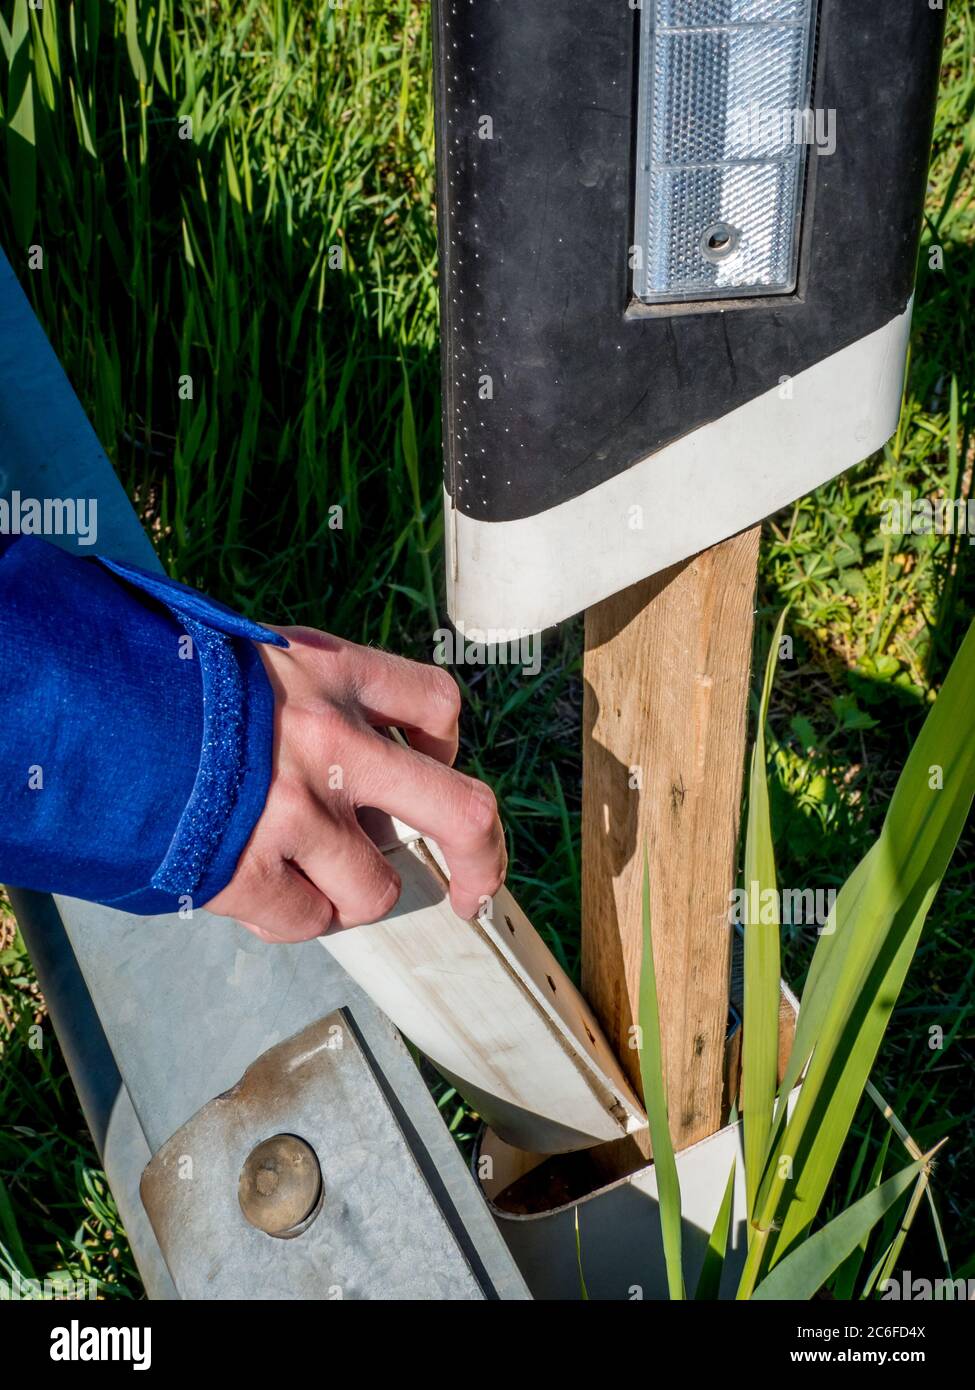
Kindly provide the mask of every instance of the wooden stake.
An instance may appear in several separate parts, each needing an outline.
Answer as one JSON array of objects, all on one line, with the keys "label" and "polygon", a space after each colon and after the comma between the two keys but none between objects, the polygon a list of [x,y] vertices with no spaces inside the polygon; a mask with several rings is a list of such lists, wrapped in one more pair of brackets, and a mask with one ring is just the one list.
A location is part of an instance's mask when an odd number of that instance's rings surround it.
[{"label": "wooden stake", "polygon": [[734,884],[746,734],[759,526],[592,607],[586,615],[583,819],[583,989],[639,1094],[639,1053],[630,1046],[630,1026],[636,1022],[642,935],[642,882],[644,845],[649,849],[652,920],[671,1131],[678,1150],[721,1128],[730,960],[729,896]]}]

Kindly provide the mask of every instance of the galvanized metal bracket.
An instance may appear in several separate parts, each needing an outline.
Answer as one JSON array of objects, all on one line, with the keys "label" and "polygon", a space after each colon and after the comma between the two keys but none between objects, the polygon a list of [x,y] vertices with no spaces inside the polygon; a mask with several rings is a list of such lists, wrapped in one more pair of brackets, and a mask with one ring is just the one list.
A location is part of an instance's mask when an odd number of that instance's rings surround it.
[{"label": "galvanized metal bracket", "polygon": [[[498,1297],[500,1290],[473,1246],[423,1148],[411,1143],[397,1115],[389,1081],[358,1028],[352,1009],[341,1009],[273,1047],[249,1067],[235,1087],[207,1103],[165,1143],[146,1168],[141,1185],[143,1202],[170,1270],[183,1298],[208,1299],[272,1298],[446,1301]],[[397,1043],[393,1029],[382,1021],[390,1046]],[[413,1065],[401,1044],[403,1065]],[[518,1294],[508,1279],[505,1295]]]}]

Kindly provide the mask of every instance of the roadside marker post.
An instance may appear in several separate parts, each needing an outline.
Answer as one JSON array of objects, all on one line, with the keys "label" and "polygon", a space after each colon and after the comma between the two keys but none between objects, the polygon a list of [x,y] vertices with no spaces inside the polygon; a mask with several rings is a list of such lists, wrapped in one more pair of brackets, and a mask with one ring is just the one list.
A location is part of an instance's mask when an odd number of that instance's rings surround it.
[{"label": "roadside marker post", "polygon": [[[637,1090],[639,1055],[631,1048],[642,942],[641,885],[644,846],[649,850],[654,943],[672,1138],[694,1170],[704,1205],[720,1199],[728,1168],[701,1182],[701,1144],[720,1149],[736,1041],[728,1038],[733,945],[729,909],[736,876],[760,522],[881,448],[895,431],[900,410],[944,22],[943,12],[906,0],[870,7],[833,0],[625,0],[594,10],[587,0],[508,5],[491,0],[435,0],[445,499],[449,616],[470,641],[514,642],[585,611],[582,988]],[[499,1221],[539,1297],[574,1259],[573,1189],[585,1204],[602,1296],[621,1296],[613,1263],[627,1229],[612,1182],[632,1183],[633,1146],[614,1164],[592,1151],[588,1176],[507,1153],[509,1197],[492,1185]]]}]

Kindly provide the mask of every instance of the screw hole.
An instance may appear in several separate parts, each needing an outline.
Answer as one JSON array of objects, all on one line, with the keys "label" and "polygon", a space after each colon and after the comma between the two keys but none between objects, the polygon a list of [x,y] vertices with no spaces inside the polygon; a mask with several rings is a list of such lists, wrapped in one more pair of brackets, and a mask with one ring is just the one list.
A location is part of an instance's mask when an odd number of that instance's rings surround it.
[{"label": "screw hole", "polygon": [[713,262],[719,262],[728,258],[738,250],[741,239],[741,232],[731,224],[717,223],[709,227],[704,233],[701,239],[701,250],[705,258]]}]

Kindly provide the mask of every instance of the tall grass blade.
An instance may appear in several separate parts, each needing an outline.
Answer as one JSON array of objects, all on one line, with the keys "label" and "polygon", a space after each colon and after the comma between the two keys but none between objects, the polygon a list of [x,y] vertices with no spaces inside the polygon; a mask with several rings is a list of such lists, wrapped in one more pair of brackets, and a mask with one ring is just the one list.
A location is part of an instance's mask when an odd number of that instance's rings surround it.
[{"label": "tall grass blade", "polygon": [[922,1158],[909,1166],[855,1203],[795,1249],[761,1282],[752,1295],[753,1300],[794,1301],[811,1299],[917,1177],[926,1165],[927,1159]]},{"label": "tall grass blade", "polygon": [[590,1297],[585,1279],[582,1260],[581,1240],[578,1205],[574,1208],[575,1231],[575,1244],[577,1268],[580,1287],[580,1295],[583,1301],[589,1301]]},{"label": "tall grass blade", "polygon": [[27,0],[16,0],[10,32],[10,63],[5,114],[7,156],[11,183],[11,209],[15,234],[20,248],[26,249],[31,240],[36,218],[37,184],[37,156],[35,131],[34,90],[30,24]]},{"label": "tall grass blade", "polygon": [[422,568],[427,606],[432,631],[438,626],[438,613],[429,554],[430,550],[426,533],[420,478],[420,465],[415,420],[407,370],[403,362],[403,411],[401,429],[401,445],[412,497],[418,552]]},{"label": "tall grass blade", "polygon": [[5,1265],[14,1269],[27,1278],[34,1277],[34,1268],[19,1230],[15,1211],[4,1182],[0,1179],[0,1243],[0,1248],[6,1255]]},{"label": "tall grass blade", "polygon": [[[898,1226],[897,1231],[890,1245],[878,1274],[877,1282],[882,1286],[892,1277],[918,1209],[929,1187],[929,1175],[926,1169],[919,1175],[905,1213]],[[869,1293],[873,1289],[867,1288],[865,1294]]]},{"label": "tall grass blade", "polygon": [[137,0],[126,0],[126,16],[125,29],[127,50],[133,74],[141,86],[148,82],[148,73],[140,42],[138,19],[138,12],[139,8]]},{"label": "tall grass blade", "polygon": [[[777,884],[766,766],[765,726],[786,612],[781,613],[767,659],[751,763],[744,858],[744,886],[747,908],[744,932],[744,1012],[742,1028],[742,1108],[749,1242],[753,1237],[752,1218],[768,1147],[777,1083],[780,982],[781,975]],[[774,907],[767,913],[767,894]],[[756,921],[753,905],[760,906]]]}]

